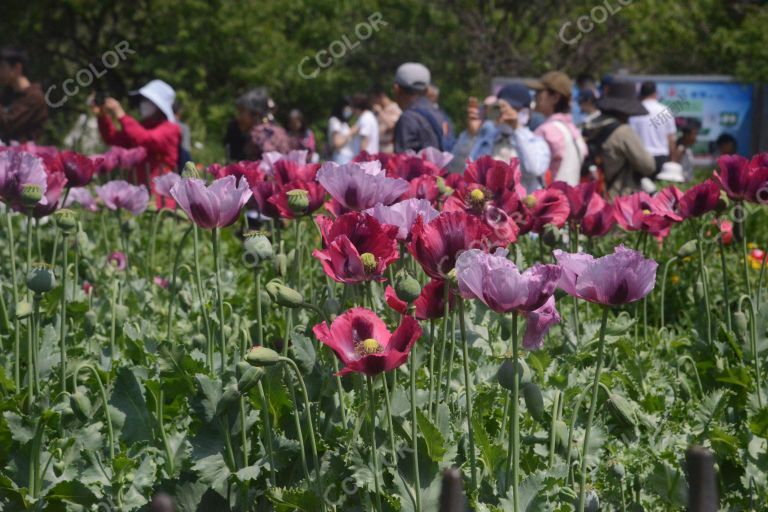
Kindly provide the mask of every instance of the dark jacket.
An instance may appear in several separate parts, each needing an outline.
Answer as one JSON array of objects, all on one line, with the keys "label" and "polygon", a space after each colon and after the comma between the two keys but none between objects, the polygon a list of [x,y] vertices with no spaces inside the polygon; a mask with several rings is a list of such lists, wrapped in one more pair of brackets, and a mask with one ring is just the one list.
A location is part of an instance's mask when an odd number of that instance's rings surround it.
[{"label": "dark jacket", "polygon": [[[416,151],[429,147],[442,149],[442,128],[444,120],[442,115],[426,97],[421,96],[405,109],[395,125],[394,142],[395,152],[403,152],[409,149]],[[432,117],[432,123],[430,119],[424,113]]]},{"label": "dark jacket", "polygon": [[21,92],[11,92],[0,100],[0,139],[7,143],[13,140],[21,142],[35,141],[42,134],[43,126],[48,117],[48,110],[44,94],[39,84],[31,84],[27,89]]}]

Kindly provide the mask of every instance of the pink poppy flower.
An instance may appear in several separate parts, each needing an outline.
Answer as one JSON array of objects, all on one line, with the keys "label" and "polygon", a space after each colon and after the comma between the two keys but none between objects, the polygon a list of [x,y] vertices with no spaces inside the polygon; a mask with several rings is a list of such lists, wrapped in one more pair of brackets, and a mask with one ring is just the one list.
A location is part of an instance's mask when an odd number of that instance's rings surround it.
[{"label": "pink poppy flower", "polygon": [[317,180],[330,194],[338,203],[351,210],[363,210],[374,207],[378,202],[388,206],[394,202],[409,189],[409,184],[406,180],[388,178],[383,175],[378,160],[368,164],[354,163],[339,165],[332,162],[325,163],[317,173]]},{"label": "pink poppy flower", "polygon": [[288,192],[292,190],[299,189],[306,190],[308,194],[309,204],[307,209],[303,215],[311,214],[320,208],[323,204],[325,197],[325,191],[319,183],[312,181],[302,181],[298,180],[288,183],[284,186],[279,188],[272,196],[267,199],[268,202],[276,207],[281,217],[289,219],[293,219],[297,216],[290,207],[288,203]]},{"label": "pink poppy flower", "polygon": [[252,194],[246,181],[242,179],[237,183],[233,175],[216,180],[208,187],[203,180],[188,178],[182,178],[171,190],[171,195],[191,220],[204,229],[222,228],[233,224],[237,219],[241,210]]},{"label": "pink poppy flower", "polygon": [[32,215],[36,218],[40,218],[48,216],[58,209],[63,190],[67,182],[67,178],[63,172],[48,172],[47,177],[46,189],[44,195],[46,203],[40,202],[33,208]]},{"label": "pink poppy flower", "polygon": [[84,155],[71,151],[63,151],[58,154],[58,159],[61,163],[61,168],[67,179],[67,186],[71,188],[78,187],[82,187],[90,183],[96,170],[96,166],[93,161]]},{"label": "pink poppy flower", "polygon": [[587,301],[610,306],[626,304],[636,301],[644,297],[654,288],[658,264],[654,260],[644,258],[640,252],[625,248],[619,244],[614,253],[595,259],[590,255],[582,253],[566,253],[560,250],[554,250],[555,259],[562,268],[562,276],[558,286],[568,294]]},{"label": "pink poppy flower", "polygon": [[[435,319],[442,318],[445,312],[445,281],[435,279],[431,279],[422,289],[420,294],[413,304],[414,309],[413,313],[416,319],[421,320]],[[391,286],[387,286],[385,290],[385,300],[388,306],[400,314],[406,314],[408,304],[397,297],[395,290]],[[452,292],[449,296],[449,311],[452,311],[455,304],[455,296]]]},{"label": "pink poppy flower", "polygon": [[593,194],[589,202],[585,213],[580,223],[580,229],[581,233],[587,236],[600,237],[604,236],[612,229],[615,224],[614,209],[613,205],[609,203],[598,194]]},{"label": "pink poppy flower", "polygon": [[145,211],[147,207],[149,199],[149,194],[147,190],[144,186],[135,186],[123,180],[111,181],[104,185],[96,187],[96,192],[99,197],[107,208],[111,210],[117,210],[122,209],[127,210],[134,215],[138,215]]},{"label": "pink poppy flower", "polygon": [[115,251],[110,254],[107,259],[107,262],[113,266],[118,270],[125,270],[127,266],[127,258],[124,253],[119,251]]},{"label": "pink poppy flower", "polygon": [[570,214],[570,208],[568,200],[565,194],[556,188],[536,190],[528,196],[524,202],[526,206],[530,211],[528,230],[538,233],[541,233],[548,224],[559,228],[563,226],[567,220]]},{"label": "pink poppy flower", "polygon": [[422,334],[422,330],[417,321],[411,316],[405,316],[395,331],[391,334],[385,324],[374,312],[364,308],[357,307],[351,309],[334,319],[329,327],[325,322],[313,326],[313,332],[320,342],[330,347],[344,365],[338,375],[357,373],[373,376],[396,369],[405,363],[414,344]]},{"label": "pink poppy flower", "polygon": [[0,151],[0,199],[13,206],[22,207],[21,200],[22,191],[25,185],[36,185],[40,187],[42,194],[40,204],[47,205],[46,193],[48,177],[42,160],[31,153],[14,150]]},{"label": "pink poppy flower", "polygon": [[372,280],[384,281],[383,274],[387,266],[398,258],[398,250],[396,236],[398,227],[380,224],[374,217],[360,212],[351,212],[341,216],[334,221],[324,216],[316,216],[316,222],[320,229],[323,240],[323,248],[314,250],[312,255],[320,261],[326,274],[336,281],[351,284]]},{"label": "pink poppy flower", "polygon": [[556,308],[554,296],[550,296],[542,306],[534,311],[521,313],[526,317],[526,328],[523,339],[522,346],[527,350],[540,350],[543,346],[543,341],[544,337],[551,327],[551,326],[560,322],[561,318]]},{"label": "pink poppy flower", "polygon": [[408,239],[413,225],[417,217],[421,216],[427,223],[439,215],[438,211],[434,209],[428,200],[420,199],[408,199],[390,206],[386,206],[380,203],[364,212],[376,218],[380,223],[390,225],[396,226],[398,229],[397,239],[403,241]]},{"label": "pink poppy flower", "polygon": [[680,199],[679,204],[679,211],[683,218],[687,218],[698,217],[716,209],[720,199],[720,188],[714,180],[710,179],[704,182],[694,186],[686,191]]},{"label": "pink poppy flower", "polygon": [[87,211],[94,212],[98,211],[98,206],[94,197],[86,187],[70,188],[64,207],[68,208],[75,204],[78,204]]},{"label": "pink poppy flower", "polygon": [[174,172],[170,172],[156,177],[153,180],[155,188],[155,192],[160,195],[166,197],[171,198],[171,188],[182,179],[180,175]]}]

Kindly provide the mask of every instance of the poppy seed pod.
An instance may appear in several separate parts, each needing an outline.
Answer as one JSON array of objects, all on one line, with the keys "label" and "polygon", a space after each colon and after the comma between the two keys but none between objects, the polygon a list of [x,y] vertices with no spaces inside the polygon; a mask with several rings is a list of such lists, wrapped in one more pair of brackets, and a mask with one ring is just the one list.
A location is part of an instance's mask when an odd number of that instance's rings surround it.
[{"label": "poppy seed pod", "polygon": [[52,270],[46,267],[40,267],[34,268],[27,274],[27,287],[36,294],[42,294],[51,291],[56,285],[56,281],[55,276]]},{"label": "poppy seed pod", "polygon": [[200,175],[194,163],[190,161],[185,164],[181,174],[183,178],[192,178],[199,179]]},{"label": "poppy seed pod", "polygon": [[301,293],[284,285],[276,280],[268,282],[265,287],[272,300],[279,305],[290,308],[296,308],[301,307],[304,303],[304,299]]},{"label": "poppy seed pod", "polygon": [[262,262],[272,259],[274,255],[272,245],[269,239],[259,232],[254,232],[246,235],[246,237],[243,245],[247,261],[255,267],[260,266]]},{"label": "poppy seed pod", "polygon": [[287,192],[288,201],[288,205],[292,212],[298,216],[306,213],[309,206],[309,200],[308,191],[303,189],[294,189]]},{"label": "poppy seed pod", "polygon": [[21,197],[22,201],[25,206],[32,207],[38,204],[41,200],[43,196],[43,192],[40,185],[28,183],[22,186]]},{"label": "poppy seed pod", "polygon": [[414,302],[420,295],[422,290],[419,282],[407,272],[402,269],[395,277],[395,291],[398,298],[410,304]]},{"label": "poppy seed pod", "polygon": [[138,226],[136,222],[133,218],[129,218],[129,219],[121,223],[121,229],[123,233],[129,234],[136,230]]},{"label": "poppy seed pod", "polygon": [[280,354],[269,348],[261,346],[254,346],[246,355],[246,360],[250,365],[258,367],[272,366],[280,362],[281,358]]},{"label": "poppy seed pod", "polygon": [[697,240],[690,240],[686,242],[678,249],[677,256],[681,258],[687,257],[691,256],[695,254],[697,250]]},{"label": "poppy seed pod", "polygon": [[58,228],[65,234],[71,234],[77,227],[77,215],[73,210],[67,209],[60,209],[54,213],[55,222]]},{"label": "poppy seed pod", "polygon": [[544,418],[544,408],[543,397],[540,388],[535,383],[531,382],[522,387],[523,396],[527,409],[533,418],[538,421],[542,421]]}]

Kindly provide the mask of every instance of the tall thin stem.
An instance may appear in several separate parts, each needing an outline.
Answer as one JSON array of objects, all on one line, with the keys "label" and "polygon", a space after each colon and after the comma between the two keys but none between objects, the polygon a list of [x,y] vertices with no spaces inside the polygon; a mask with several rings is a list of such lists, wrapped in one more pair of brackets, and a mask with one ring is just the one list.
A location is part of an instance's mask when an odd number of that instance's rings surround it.
[{"label": "tall thin stem", "polygon": [[742,212],[742,217],[739,221],[741,229],[742,248],[743,256],[743,270],[745,286],[747,295],[751,297],[751,285],[749,276],[748,251],[747,244],[746,221],[746,212]]},{"label": "tall thin stem", "polygon": [[185,241],[194,228],[194,224],[186,230],[182,236],[177,248],[172,271],[172,279],[169,287],[170,293],[169,311],[166,329],[166,339],[169,343],[171,340],[171,330],[174,313],[175,299],[177,292],[177,287],[176,283],[181,254]]},{"label": "tall thin stem", "polygon": [[514,512],[519,512],[519,499],[518,495],[519,485],[519,401],[519,379],[518,374],[519,356],[519,347],[517,331],[518,329],[518,313],[512,312],[512,337],[513,371],[513,385],[511,401],[511,421],[508,442],[508,448],[505,483],[509,482],[509,473],[511,468],[512,478],[512,485],[514,490],[513,503],[513,508]]},{"label": "tall thin stem", "polygon": [[664,268],[661,285],[661,292],[660,315],[660,327],[663,329],[665,325],[665,293],[667,278],[669,267],[672,263],[678,259],[677,256],[674,256],[665,263]]},{"label": "tall thin stem", "polygon": [[273,452],[272,440],[273,438],[271,426],[271,420],[268,401],[265,394],[261,380],[257,384],[259,396],[262,403],[265,434],[264,444],[266,448],[267,454],[270,464],[270,482],[273,487],[276,485],[275,470],[275,460]]},{"label": "tall thin stem", "polygon": [[442,337],[440,348],[438,355],[438,371],[436,387],[435,411],[440,403],[442,384],[442,380],[445,354],[448,336],[449,304],[449,283],[447,280],[444,285],[444,314],[442,322],[442,327],[441,331]]},{"label": "tall thin stem", "polygon": [[372,381],[372,377],[368,376],[366,379],[368,393],[370,428],[370,440],[371,444],[370,448],[373,467],[375,495],[378,512],[383,512],[381,500],[381,491],[379,479],[379,467],[375,433],[376,421],[376,415],[375,400]]},{"label": "tall thin stem", "polygon": [[16,263],[16,258],[14,234],[11,213],[5,213],[9,242],[11,273],[14,319],[14,377],[15,387],[18,391],[21,385],[20,374],[20,322],[16,314],[16,310],[19,301],[18,286],[18,279]]},{"label": "tall thin stem", "polygon": [[718,236],[718,244],[720,256],[723,287],[724,310],[724,314],[726,318],[728,330],[732,332],[732,321],[730,309],[729,284],[728,286],[727,270],[725,252],[722,236]]},{"label": "tall thin stem", "polygon": [[219,343],[221,367],[220,371],[223,375],[226,368],[226,350],[225,329],[224,309],[223,292],[221,284],[220,263],[220,247],[219,232],[218,228],[214,227],[212,233],[214,261],[218,308],[219,326]]},{"label": "tall thin stem", "polygon": [[695,230],[697,238],[697,245],[699,257],[700,271],[700,277],[703,287],[705,305],[706,327],[707,330],[706,335],[708,346],[712,347],[712,325],[709,294],[708,279],[703,249],[703,243],[700,231],[697,227]]},{"label": "tall thin stem", "polygon": [[198,229],[197,224],[193,224],[193,251],[195,263],[195,277],[197,293],[206,334],[206,360],[209,370],[213,372],[213,342],[208,314],[207,315],[204,299],[200,267]]},{"label": "tall thin stem", "polygon": [[600,378],[603,364],[605,345],[605,334],[608,318],[610,311],[609,307],[604,307],[603,312],[600,330],[598,350],[594,380],[591,389],[592,394],[591,399],[587,422],[585,428],[580,467],[579,512],[584,512],[585,507],[586,487],[587,465],[587,457],[589,449],[589,443],[591,430],[597,403]]},{"label": "tall thin stem", "polygon": [[61,301],[60,324],[60,331],[59,336],[60,340],[60,379],[61,393],[66,393],[66,345],[65,341],[66,335],[66,320],[67,298],[68,251],[67,242],[67,234],[62,231],[62,288]]},{"label": "tall thin stem", "polygon": [[421,511],[421,501],[420,474],[418,452],[418,429],[416,411],[416,371],[417,373],[415,354],[411,350],[410,373],[411,426],[412,444],[412,458],[414,470],[415,498],[417,511]]},{"label": "tall thin stem", "polygon": [[460,329],[462,341],[466,404],[469,447],[469,454],[471,469],[471,490],[477,489],[476,460],[474,437],[472,422],[473,415],[472,408],[472,388],[472,382],[470,378],[469,365],[469,355],[465,324],[464,308],[463,299],[457,298],[459,306]]}]

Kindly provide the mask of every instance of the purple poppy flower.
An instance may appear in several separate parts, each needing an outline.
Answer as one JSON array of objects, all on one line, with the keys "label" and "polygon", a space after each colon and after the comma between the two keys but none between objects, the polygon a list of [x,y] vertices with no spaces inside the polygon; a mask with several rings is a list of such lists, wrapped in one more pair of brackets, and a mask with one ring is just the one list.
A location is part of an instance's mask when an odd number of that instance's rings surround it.
[{"label": "purple poppy flower", "polygon": [[618,245],[614,253],[595,259],[590,255],[582,253],[566,253],[559,250],[554,251],[555,258],[563,270],[561,279],[558,286],[568,294],[590,302],[611,306],[631,303],[644,297],[654,288],[658,264],[653,260],[644,258],[641,253]]},{"label": "purple poppy flower", "polygon": [[129,211],[134,215],[139,215],[147,208],[149,197],[146,187],[142,186],[136,186],[122,180],[115,180],[96,188],[96,193],[108,209],[113,210],[125,209]]},{"label": "purple poppy flower", "polygon": [[342,165],[329,162],[323,165],[317,173],[317,181],[329,192],[332,197],[346,208],[353,210],[363,210],[374,207],[378,202],[388,206],[393,203],[409,189],[409,183],[404,180],[385,177],[378,161],[362,163],[355,162]]},{"label": "purple poppy flower", "polygon": [[523,272],[519,271],[513,262],[506,258],[508,252],[504,249],[497,249],[493,256],[478,249],[472,249],[461,254],[456,261],[456,274],[460,292],[464,298],[477,298],[498,313],[519,312],[530,312],[541,308],[553,294],[561,277],[561,269],[558,265],[537,264]]},{"label": "purple poppy flower", "polygon": [[260,167],[262,171],[271,176],[274,176],[274,167],[277,162],[281,160],[286,160],[297,163],[302,165],[307,163],[308,150],[292,150],[285,154],[275,151],[265,152],[262,156]]},{"label": "purple poppy flower", "polygon": [[127,266],[127,258],[124,253],[119,251],[114,251],[116,252],[111,253],[107,259],[107,262],[112,265],[118,270],[125,270]]},{"label": "purple poppy flower", "polygon": [[213,181],[207,188],[205,182],[199,179],[183,178],[171,188],[170,194],[191,220],[204,229],[222,228],[230,225],[236,221],[242,208],[250,198],[252,193],[246,180],[242,179],[237,183],[236,178],[230,175]]},{"label": "purple poppy flower", "polygon": [[428,223],[439,215],[438,211],[434,209],[428,200],[411,198],[400,202],[390,206],[385,206],[380,203],[373,208],[364,211],[374,217],[381,223],[391,225],[398,227],[397,239],[403,241],[409,237],[411,229],[418,216],[422,217],[425,223]]},{"label": "purple poppy flower", "polygon": [[171,198],[170,192],[172,187],[181,180],[181,176],[174,172],[170,172],[156,177],[153,180],[155,188],[155,192],[160,195],[166,197]]},{"label": "purple poppy flower", "polygon": [[443,151],[433,147],[427,147],[418,152],[419,157],[436,165],[440,169],[444,168],[455,158],[451,152]]},{"label": "purple poppy flower", "polygon": [[12,150],[0,152],[0,199],[12,205],[20,205],[22,190],[25,185],[37,185],[41,188],[42,197],[39,204],[43,205],[47,204],[46,196],[48,177],[42,160],[29,152]]},{"label": "purple poppy flower", "polygon": [[93,212],[99,211],[94,197],[86,187],[74,187],[76,188],[71,188],[67,197],[64,207],[69,208],[74,204],[78,204],[86,210]]},{"label": "purple poppy flower", "polygon": [[555,301],[554,296],[550,296],[543,306],[531,312],[524,313],[527,320],[526,329],[523,340],[523,347],[527,350],[540,350],[543,346],[543,339],[546,334],[552,325],[559,323],[561,318],[555,306]]}]

